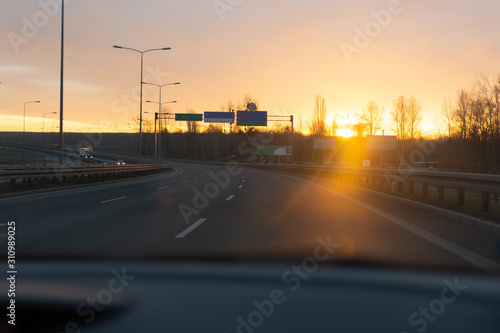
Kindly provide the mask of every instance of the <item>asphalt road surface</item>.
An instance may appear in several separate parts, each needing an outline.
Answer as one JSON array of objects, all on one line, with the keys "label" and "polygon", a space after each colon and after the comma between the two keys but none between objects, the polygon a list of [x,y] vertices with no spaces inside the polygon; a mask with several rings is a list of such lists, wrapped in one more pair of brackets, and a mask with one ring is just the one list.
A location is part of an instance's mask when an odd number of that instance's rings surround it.
[{"label": "asphalt road surface", "polygon": [[6,228],[7,221],[16,220],[17,255],[43,258],[68,256],[110,258],[157,258],[210,256],[221,257],[303,257],[311,255],[317,245],[318,238],[327,239],[336,244],[335,260],[370,261],[408,265],[457,266],[470,269],[497,270],[500,265],[500,242],[498,236],[460,224],[424,211],[375,196],[364,190],[322,179],[304,178],[251,169],[241,169],[238,165],[212,166],[178,163],[171,163],[176,172],[149,178],[0,200],[0,228]]}]

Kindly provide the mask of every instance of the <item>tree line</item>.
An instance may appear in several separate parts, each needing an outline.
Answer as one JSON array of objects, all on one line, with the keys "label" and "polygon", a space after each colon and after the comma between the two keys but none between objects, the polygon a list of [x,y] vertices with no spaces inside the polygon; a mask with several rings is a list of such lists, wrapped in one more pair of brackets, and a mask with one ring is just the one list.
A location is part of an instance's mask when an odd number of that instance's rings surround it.
[{"label": "tree line", "polygon": [[[500,135],[500,76],[494,79],[485,75],[477,75],[473,88],[469,90],[462,89],[458,91],[454,100],[450,97],[444,99],[441,112],[434,116],[436,131],[435,137],[424,137],[421,127],[423,116],[421,102],[414,96],[401,96],[393,100],[391,109],[388,113],[374,100],[369,101],[360,113],[355,114],[348,126],[353,134],[352,138],[338,138],[337,151],[328,152],[329,160],[336,161],[348,159],[355,164],[369,155],[364,144],[368,135],[397,135],[399,159],[407,160],[420,141],[432,141],[436,149],[427,159],[442,163],[441,167],[448,170],[468,172],[499,173]],[[202,128],[197,122],[187,122],[186,130],[163,128],[163,157],[211,160],[238,159],[244,161],[260,161],[255,152],[257,146],[262,144],[283,145],[291,145],[291,127],[287,124],[275,124],[270,128],[238,127],[234,124],[212,124]],[[293,149],[296,161],[309,162],[321,162],[325,154],[316,152],[313,147],[314,138],[331,136],[336,138],[343,122],[336,115],[328,124],[326,102],[322,96],[317,95],[314,102],[311,120],[303,126],[300,115],[294,126]],[[220,106],[220,112],[235,112],[239,110],[247,110],[250,103],[254,103],[259,111],[259,102],[248,94],[238,103],[230,101]],[[154,145],[153,125],[145,125],[145,135],[151,137],[143,141],[145,145]],[[142,148],[152,152],[153,147]],[[191,108],[185,112],[194,112]]]}]

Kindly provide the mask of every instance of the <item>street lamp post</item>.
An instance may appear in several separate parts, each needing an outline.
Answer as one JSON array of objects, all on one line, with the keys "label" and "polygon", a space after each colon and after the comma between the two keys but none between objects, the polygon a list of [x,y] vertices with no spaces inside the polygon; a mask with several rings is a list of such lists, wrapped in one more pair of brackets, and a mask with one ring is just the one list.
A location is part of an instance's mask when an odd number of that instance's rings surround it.
[{"label": "street lamp post", "polygon": [[161,118],[162,110],[162,96],[161,98],[162,87],[170,85],[179,85],[180,83],[181,82],[169,83],[161,85],[156,84],[152,83],[144,82],[142,83],[145,84],[153,85],[159,88],[159,113],[158,111],[159,117],[159,150],[159,158],[162,159],[162,151],[163,153],[162,144],[162,116]]},{"label": "street lamp post", "polygon": [[26,109],[26,105],[30,103],[40,103],[40,101],[30,101],[25,103],[24,104],[23,122],[23,145],[22,164],[24,167],[25,163],[25,119]]},{"label": "street lamp post", "polygon": [[48,113],[44,113],[42,117],[43,121],[43,125],[42,130],[43,128],[42,139],[42,147],[46,146],[44,144],[45,131],[44,130],[44,118],[46,114],[57,114],[57,112],[46,112]]},{"label": "street lamp post", "polygon": [[[157,129],[156,125],[158,117],[158,112],[154,113],[155,117],[154,122],[154,126],[155,142],[154,147],[155,145],[154,159],[154,163],[158,162],[157,161],[158,152],[157,154],[158,148]],[[151,112],[145,112],[143,113],[151,114]]]},{"label": "street lamp post", "polygon": [[154,51],[167,50],[171,50],[171,48],[169,47],[153,49],[142,51],[136,49],[114,45],[114,48],[130,50],[141,54],[141,63],[140,94],[140,123],[139,144],[139,163],[141,163],[142,159],[142,107],[143,85],[143,54],[149,52]]},{"label": "street lamp post", "polygon": [[[162,122],[161,113],[162,115],[161,110],[163,105],[166,104],[173,103],[177,103],[177,101],[170,101],[162,103],[160,102],[150,101],[148,100],[145,102],[150,103],[154,103],[159,105],[159,110],[158,114],[159,120],[159,130],[160,134],[159,139],[160,144],[159,145],[160,149],[158,149],[159,155],[159,160],[163,159],[162,158],[162,154],[161,135],[161,120]],[[161,99],[160,100],[161,102]]]},{"label": "street lamp post", "polygon": [[64,106],[63,102],[64,96],[63,91],[64,93],[64,32],[64,5],[65,1],[61,0],[61,51],[60,56],[61,54],[60,67],[60,102],[59,133],[59,146],[60,151],[59,160],[59,164],[62,165],[64,161],[64,128],[63,119],[64,121],[63,112]]}]

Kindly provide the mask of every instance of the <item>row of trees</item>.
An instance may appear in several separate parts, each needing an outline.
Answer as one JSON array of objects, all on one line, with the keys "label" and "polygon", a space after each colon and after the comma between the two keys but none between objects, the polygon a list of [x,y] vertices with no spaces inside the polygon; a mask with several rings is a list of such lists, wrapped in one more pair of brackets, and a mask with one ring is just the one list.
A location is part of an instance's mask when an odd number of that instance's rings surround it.
[{"label": "row of trees", "polygon": [[[493,79],[483,75],[478,75],[473,89],[458,91],[456,99],[446,98],[443,103],[442,112],[435,117],[438,139],[434,141],[436,145],[436,154],[429,158],[442,162],[449,170],[472,172],[499,172],[500,136],[500,116],[499,111],[500,89],[500,77]],[[271,129],[243,128],[234,125],[211,124],[207,127],[201,128],[198,122],[188,122],[186,130],[162,136],[165,149],[164,156],[200,159],[223,159],[242,155],[242,142],[254,148],[259,144],[289,144],[291,136],[291,126],[274,124]],[[411,153],[415,142],[422,139],[421,125],[422,121],[422,106],[415,96],[408,97],[400,96],[394,100],[390,111],[386,117],[385,110],[374,101],[369,101],[365,108],[348,122],[355,139],[362,139],[369,135],[396,134],[401,144],[399,151],[406,160]],[[323,97],[316,95],[311,121],[305,124],[310,136],[302,135],[302,121],[301,116],[295,126],[294,153],[297,158],[306,161],[314,160],[314,151],[309,137],[335,136],[346,122],[335,116],[329,124],[327,120],[327,106]],[[259,111],[259,103],[248,94],[238,103],[228,102],[220,106],[220,111],[231,112],[238,110],[248,110],[248,105],[254,103]],[[256,138],[264,133],[271,134],[274,139],[269,142],[260,142]],[[406,141],[406,149],[401,149]],[[191,108],[187,112],[194,112]]]},{"label": "row of trees", "polygon": [[446,161],[452,169],[458,164],[460,170],[482,172],[499,172],[500,133],[500,75],[495,78],[482,74],[477,76],[473,88],[469,90],[462,89],[458,91],[455,100],[447,97],[443,102],[442,111],[435,119],[436,129],[440,138],[446,142]]},{"label": "row of trees", "polygon": [[[391,130],[397,134],[399,140],[408,139],[415,139],[421,136],[421,132],[419,127],[422,120],[421,112],[422,108],[420,103],[414,96],[407,98],[402,96],[394,100],[391,115],[392,125]],[[384,109],[379,106],[376,101],[372,100],[367,105],[360,114],[355,114],[353,122],[348,125],[353,134],[358,137],[363,137],[385,133],[386,124],[384,114]],[[337,116],[333,118],[332,123],[328,125],[326,119],[326,105],[323,97],[317,94],[312,119],[309,125],[309,131],[311,135],[326,136],[336,136],[340,126]]]}]

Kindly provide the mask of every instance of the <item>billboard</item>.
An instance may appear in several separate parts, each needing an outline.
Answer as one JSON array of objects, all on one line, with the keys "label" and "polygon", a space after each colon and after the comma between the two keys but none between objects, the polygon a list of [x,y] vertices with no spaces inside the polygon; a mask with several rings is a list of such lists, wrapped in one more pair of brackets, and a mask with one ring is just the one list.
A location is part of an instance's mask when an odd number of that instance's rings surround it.
[{"label": "billboard", "polygon": [[336,139],[334,138],[314,138],[313,141],[313,149],[316,150],[335,150],[336,148]]},{"label": "billboard", "polygon": [[276,156],[290,156],[291,154],[291,146],[266,145],[261,145],[257,146],[257,155]]},{"label": "billboard", "polygon": [[367,139],[367,150],[372,151],[396,151],[397,149],[397,137],[395,136],[368,136]]},{"label": "billboard", "polygon": [[209,111],[204,113],[204,122],[207,123],[234,123],[234,116],[235,116],[234,112],[213,112]]},{"label": "billboard", "polygon": [[237,126],[267,126],[267,111],[237,111]]}]

